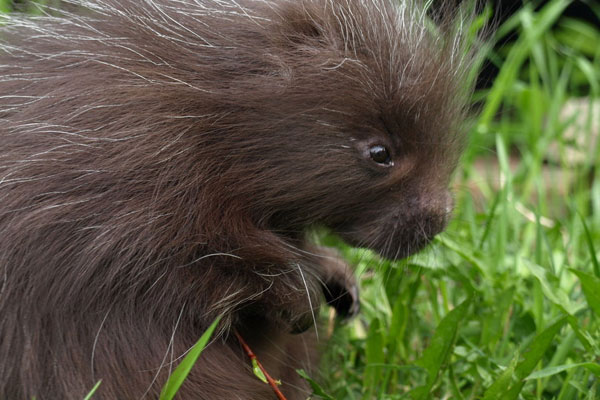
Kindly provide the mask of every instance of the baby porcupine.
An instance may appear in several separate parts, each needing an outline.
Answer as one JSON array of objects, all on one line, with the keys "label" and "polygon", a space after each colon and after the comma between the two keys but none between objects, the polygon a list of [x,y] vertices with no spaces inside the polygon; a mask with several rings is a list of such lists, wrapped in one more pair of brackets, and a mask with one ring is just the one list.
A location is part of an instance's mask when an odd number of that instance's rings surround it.
[{"label": "baby porcupine", "polygon": [[443,16],[435,28],[418,2],[383,0],[94,0],[76,2],[77,13],[41,17],[3,16],[0,25],[0,399],[81,399],[99,379],[103,380],[94,399],[155,398],[177,361],[217,316],[223,316],[218,333],[181,388],[183,399],[272,399],[271,389],[256,378],[233,332],[239,331],[290,399],[305,399],[309,391],[294,369],[313,369],[316,359],[313,320],[323,295],[342,313],[355,313],[357,300],[353,274],[334,252],[308,243],[306,230],[323,225],[354,245],[374,249],[386,258],[399,259],[419,250],[444,228],[452,205],[447,186],[461,149],[461,123],[468,91],[464,82],[469,63],[463,35]]}]

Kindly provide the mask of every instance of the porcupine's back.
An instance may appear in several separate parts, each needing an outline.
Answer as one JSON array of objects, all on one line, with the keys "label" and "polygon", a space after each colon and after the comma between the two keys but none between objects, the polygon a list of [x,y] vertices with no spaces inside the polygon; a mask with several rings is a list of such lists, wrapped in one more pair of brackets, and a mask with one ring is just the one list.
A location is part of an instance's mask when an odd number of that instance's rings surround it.
[{"label": "porcupine's back", "polygon": [[[0,275],[0,355],[0,398],[79,398],[100,378],[104,379],[99,395],[108,398],[137,398],[147,390],[155,398],[172,355],[182,354],[217,315],[225,314],[224,332],[238,321],[240,305],[268,296],[278,298],[306,290],[318,298],[314,267],[294,247],[301,245],[303,229],[316,223],[334,226],[371,204],[376,209],[381,183],[357,166],[352,142],[378,122],[378,114],[399,111],[419,127],[420,138],[405,137],[407,142],[424,142],[423,152],[443,161],[436,175],[445,176],[453,169],[460,141],[452,128],[445,132],[462,113],[462,96],[456,96],[461,62],[457,50],[430,35],[422,12],[410,2],[396,8],[384,0],[360,1],[166,1],[100,0],[80,3],[86,10],[62,17],[4,17],[0,31]],[[242,393],[255,399],[272,395],[244,369],[245,359],[223,341],[209,349],[185,393],[196,398],[219,398],[224,393]],[[287,358],[276,351],[287,352],[285,339],[270,347],[273,373],[296,385],[292,369],[309,362],[310,357],[293,349]],[[309,282],[276,269],[302,264]],[[162,365],[164,373],[152,384]],[[291,340],[302,344],[302,335]],[[269,274],[255,274],[264,267]]]}]

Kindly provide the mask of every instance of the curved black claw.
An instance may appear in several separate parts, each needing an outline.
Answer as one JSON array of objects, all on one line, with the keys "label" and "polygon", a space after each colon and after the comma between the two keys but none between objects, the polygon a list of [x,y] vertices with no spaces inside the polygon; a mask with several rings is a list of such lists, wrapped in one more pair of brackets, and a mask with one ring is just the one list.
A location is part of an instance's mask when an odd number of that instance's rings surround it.
[{"label": "curved black claw", "polygon": [[324,287],[324,293],[326,301],[330,306],[334,307],[340,317],[347,319],[355,317],[360,310],[360,302],[358,286],[354,283],[347,285],[342,282],[336,281],[328,281]]}]

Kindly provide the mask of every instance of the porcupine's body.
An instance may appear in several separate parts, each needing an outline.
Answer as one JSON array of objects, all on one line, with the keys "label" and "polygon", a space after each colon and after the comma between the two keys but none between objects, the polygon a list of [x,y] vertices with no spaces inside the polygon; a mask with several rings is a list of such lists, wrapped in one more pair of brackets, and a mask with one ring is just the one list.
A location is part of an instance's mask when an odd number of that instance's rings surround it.
[{"label": "porcupine's body", "polygon": [[345,265],[328,251],[308,244],[303,233],[312,226],[324,225],[355,245],[373,248],[388,258],[401,258],[421,248],[444,227],[451,204],[446,188],[460,149],[459,124],[463,107],[461,38],[448,31],[436,38],[418,7],[406,2],[396,5],[384,0],[269,0],[264,1],[172,0],[96,0],[82,3],[86,10],[62,17],[4,17],[0,30],[0,399],[81,399],[100,378],[102,383],[94,399],[155,398],[178,359],[218,315],[224,316],[219,333],[181,388],[181,399],[272,399],[271,389],[254,377],[232,330],[238,329],[290,399],[305,399],[308,391],[294,369],[314,366],[314,330],[309,328],[323,293],[342,312],[354,309],[353,281]]}]

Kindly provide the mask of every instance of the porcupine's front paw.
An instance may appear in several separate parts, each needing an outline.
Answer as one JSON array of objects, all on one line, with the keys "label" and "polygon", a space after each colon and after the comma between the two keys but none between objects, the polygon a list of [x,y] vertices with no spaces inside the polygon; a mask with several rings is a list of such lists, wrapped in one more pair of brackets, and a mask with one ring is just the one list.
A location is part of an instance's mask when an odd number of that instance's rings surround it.
[{"label": "porcupine's front paw", "polygon": [[353,271],[336,250],[324,247],[319,247],[318,250],[321,257],[322,270],[324,271],[323,280],[323,291],[326,301],[330,306],[334,307],[340,317],[345,318],[351,318],[357,315],[360,309],[360,302],[358,285]]},{"label": "porcupine's front paw", "polygon": [[[336,310],[338,315],[343,318],[351,318],[358,314],[360,308],[359,291],[357,282],[352,270],[337,251],[331,248],[314,246],[306,250],[315,256],[314,260],[318,265],[320,287],[326,302]],[[285,303],[280,305],[279,310],[275,317],[279,324],[288,326],[290,333],[297,334],[302,333],[315,326],[320,300],[320,295],[314,286],[309,286],[314,290],[300,291],[294,294],[287,293]],[[310,302],[307,294],[311,293]]]}]

